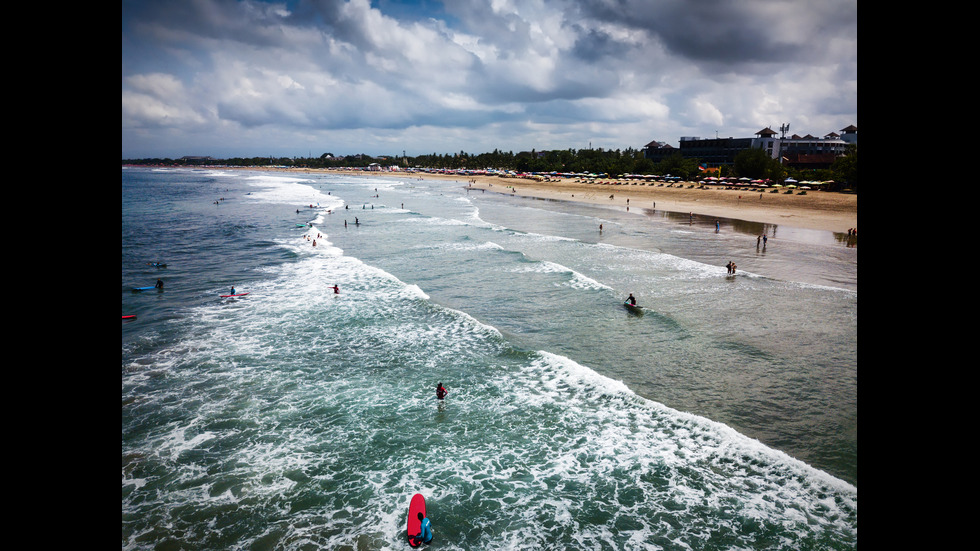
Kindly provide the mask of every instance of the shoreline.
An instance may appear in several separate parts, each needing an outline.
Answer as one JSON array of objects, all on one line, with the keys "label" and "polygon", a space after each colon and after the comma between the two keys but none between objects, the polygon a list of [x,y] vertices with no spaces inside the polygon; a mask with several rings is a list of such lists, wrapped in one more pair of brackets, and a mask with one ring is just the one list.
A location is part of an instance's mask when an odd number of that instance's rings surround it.
[{"label": "shoreline", "polygon": [[722,185],[699,186],[692,182],[682,182],[670,188],[668,184],[650,183],[643,185],[635,182],[605,183],[589,183],[566,179],[555,181],[538,181],[522,178],[504,178],[497,176],[462,174],[439,174],[424,172],[400,172],[345,169],[320,169],[244,167],[244,169],[291,173],[345,174],[343,175],[439,180],[458,183],[475,190],[479,189],[516,196],[568,201],[623,208],[650,209],[699,216],[714,217],[846,234],[852,228],[856,230],[858,217],[857,194],[812,190],[803,195],[751,188],[727,189]]}]

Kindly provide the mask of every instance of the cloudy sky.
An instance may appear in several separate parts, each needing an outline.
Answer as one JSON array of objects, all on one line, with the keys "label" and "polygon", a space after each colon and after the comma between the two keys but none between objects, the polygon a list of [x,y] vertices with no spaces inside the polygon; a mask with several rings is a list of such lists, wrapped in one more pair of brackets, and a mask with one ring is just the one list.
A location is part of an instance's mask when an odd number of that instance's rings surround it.
[{"label": "cloudy sky", "polygon": [[824,135],[857,123],[857,0],[242,0],[122,0],[122,158],[179,157],[186,155],[307,157],[324,153],[385,155],[565,149],[639,149],[654,139],[677,146],[681,136],[751,137],[760,129],[790,123],[790,133]]}]

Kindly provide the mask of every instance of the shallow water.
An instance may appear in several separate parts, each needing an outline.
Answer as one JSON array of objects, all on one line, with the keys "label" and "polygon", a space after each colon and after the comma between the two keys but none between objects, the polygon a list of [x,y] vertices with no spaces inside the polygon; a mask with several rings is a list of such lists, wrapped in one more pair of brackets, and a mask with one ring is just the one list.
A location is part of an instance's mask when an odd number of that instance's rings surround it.
[{"label": "shallow water", "polygon": [[[476,193],[450,182],[318,175],[295,177],[259,172],[122,169],[122,311],[138,315],[122,327],[123,549],[179,544],[188,549],[404,549],[404,516],[413,493],[424,493],[439,546],[447,548],[780,549],[856,547],[856,251],[835,240],[775,227],[764,252],[755,250],[754,232],[685,223],[667,215]],[[133,293],[130,288],[153,284],[158,277],[165,280],[164,292]],[[646,307],[636,316],[621,305],[630,292]],[[438,381],[451,390],[445,402],[433,398]],[[220,300],[232,286],[249,296]],[[741,269],[727,277],[724,264],[733,258]]]}]

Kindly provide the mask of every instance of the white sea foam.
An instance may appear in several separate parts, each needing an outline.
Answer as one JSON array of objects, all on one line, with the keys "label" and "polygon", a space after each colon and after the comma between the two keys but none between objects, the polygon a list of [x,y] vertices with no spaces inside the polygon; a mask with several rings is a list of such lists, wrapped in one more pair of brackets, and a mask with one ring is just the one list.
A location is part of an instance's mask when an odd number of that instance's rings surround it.
[{"label": "white sea foam", "polygon": [[[627,434],[614,434],[622,427],[636,424],[637,415],[647,416],[649,426],[655,426],[652,417],[667,415],[671,420],[673,438],[684,437],[678,441],[688,454],[697,453],[714,463],[720,456],[742,463],[749,456],[759,466],[767,465],[775,471],[787,469],[793,474],[802,474],[817,484],[856,495],[855,487],[782,452],[769,447],[754,439],[746,436],[726,425],[697,415],[672,409],[657,402],[637,396],[622,382],[602,375],[563,356],[541,351],[540,360],[532,364],[532,368],[541,370],[544,379],[542,383],[553,393],[553,398],[573,407],[577,400],[570,400],[566,388],[574,388],[580,400],[594,401],[596,392],[622,400],[625,407],[605,408],[603,424],[610,432],[608,442],[622,441]],[[819,502],[829,506],[823,497]]]},{"label": "white sea foam", "polygon": [[[150,450],[148,461],[163,460],[149,475],[123,473],[124,492],[143,492],[123,504],[126,517],[163,519],[152,530],[179,533],[196,544],[221,531],[214,523],[190,527],[182,516],[261,523],[263,528],[223,547],[397,548],[404,545],[404,518],[412,493],[426,495],[440,547],[451,548],[650,548],[669,540],[679,548],[696,547],[707,531],[722,533],[746,519],[801,535],[796,543],[825,528],[851,534],[857,489],[716,422],[637,396],[625,383],[556,353],[513,350],[494,327],[458,310],[438,305],[419,287],[349,255],[332,241],[321,211],[313,225],[275,242],[290,253],[288,263],[257,268],[269,278],[249,284],[250,297],[236,301],[209,301],[183,316],[180,342],[164,351],[153,350],[154,374],[126,375],[124,396],[133,395],[131,405],[166,420],[143,441],[123,444]],[[625,261],[605,265],[609,270],[656,269],[667,277],[699,278],[704,265],[688,265],[668,255],[617,249],[608,256]],[[517,254],[501,265],[519,271],[567,274],[568,285],[610,288],[557,261],[516,260]],[[499,243],[475,241],[433,245],[448,250],[505,250]],[[432,380],[446,376],[451,393],[446,403],[437,405],[431,395]],[[134,548],[150,531],[134,520],[122,546]],[[751,548],[751,534],[731,548]],[[268,196],[278,203],[288,192]]]},{"label": "white sea foam", "polygon": [[556,285],[564,285],[576,289],[603,289],[610,290],[610,287],[568,267],[551,261],[537,261],[520,265],[510,270],[513,273],[540,273],[567,274],[570,278],[566,281],[561,283],[556,283]]},{"label": "white sea foam", "polygon": [[243,181],[259,189],[245,196],[250,199],[272,203],[281,203],[307,207],[312,206],[325,209],[336,209],[341,207],[346,203],[338,197],[326,194],[309,185],[312,181],[308,179],[286,176],[267,174],[259,174],[248,177]]}]

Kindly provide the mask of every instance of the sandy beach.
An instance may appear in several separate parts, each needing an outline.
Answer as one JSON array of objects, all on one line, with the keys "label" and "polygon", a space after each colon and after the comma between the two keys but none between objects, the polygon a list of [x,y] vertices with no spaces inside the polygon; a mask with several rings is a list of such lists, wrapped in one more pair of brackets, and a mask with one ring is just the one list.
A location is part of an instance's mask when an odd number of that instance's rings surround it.
[{"label": "sandy beach", "polygon": [[635,209],[650,208],[666,211],[749,221],[809,229],[846,233],[851,228],[857,229],[857,194],[809,190],[802,196],[797,189],[788,195],[784,189],[772,194],[771,189],[727,189],[720,185],[700,186],[693,182],[682,182],[673,185],[656,182],[647,183],[601,180],[608,183],[590,183],[568,179],[557,181],[539,181],[523,178],[504,178],[497,176],[368,171],[327,169],[269,169],[287,172],[326,173],[449,181],[473,188],[519,196],[572,201]]}]

